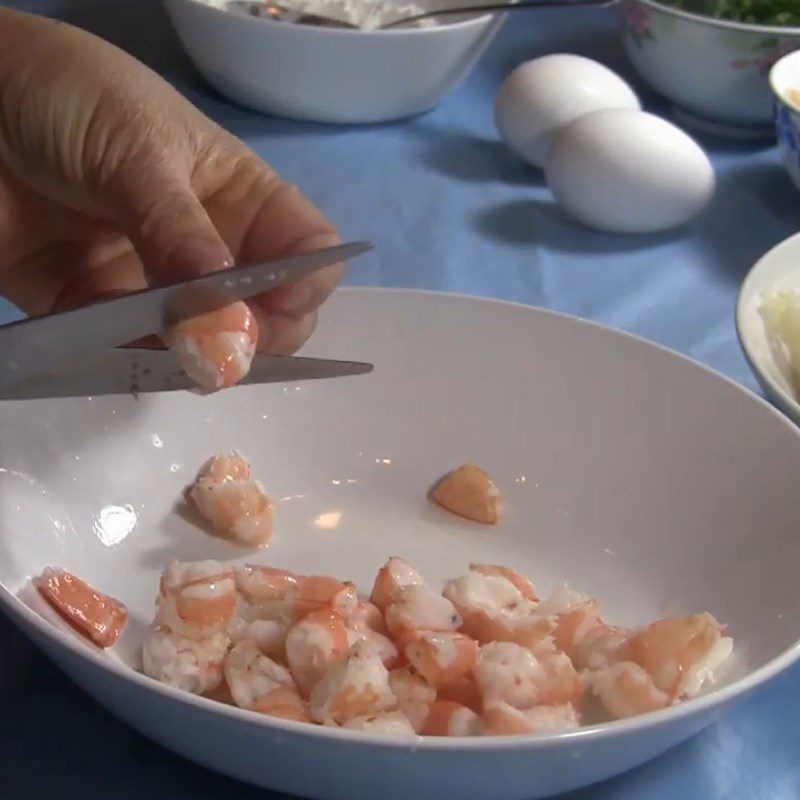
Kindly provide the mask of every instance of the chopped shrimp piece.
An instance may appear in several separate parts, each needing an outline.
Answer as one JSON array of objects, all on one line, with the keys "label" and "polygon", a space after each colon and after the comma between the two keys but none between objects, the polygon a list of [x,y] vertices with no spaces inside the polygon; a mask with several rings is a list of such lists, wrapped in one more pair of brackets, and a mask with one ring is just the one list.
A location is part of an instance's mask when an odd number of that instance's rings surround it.
[{"label": "chopped shrimp piece", "polygon": [[705,680],[713,679],[713,673],[730,654],[733,640],[722,636],[720,624],[710,613],[703,613],[680,618],[658,620],[630,637],[625,648],[628,658],[643,667],[652,678],[656,687],[673,698],[697,695]]},{"label": "chopped shrimp piece", "polygon": [[348,630],[348,640],[351,647],[359,642],[363,643],[364,647],[378,655],[384,665],[388,669],[393,669],[397,664],[399,660],[399,652],[394,642],[382,634],[369,628],[355,628],[349,625]]},{"label": "chopped shrimp piece", "polygon": [[271,499],[261,483],[252,479],[240,480],[226,480],[217,484],[201,478],[191,489],[189,494],[201,516],[205,518],[218,533],[250,547],[260,547],[267,543],[272,535],[274,527],[274,509]]},{"label": "chopped shrimp piece", "polygon": [[198,640],[185,638],[160,627],[151,627],[146,634],[142,649],[143,673],[162,683],[193,694],[202,694],[213,691],[219,687],[223,678],[223,666],[230,639],[223,633],[217,632],[207,638]]},{"label": "chopped shrimp piece", "polygon": [[272,601],[283,601],[287,594],[303,577],[286,570],[265,566],[247,564],[234,570],[236,587],[248,603],[257,604]]},{"label": "chopped shrimp piece", "polygon": [[411,667],[407,666],[390,670],[388,679],[390,688],[397,701],[399,708],[411,724],[415,732],[421,732],[429,713],[431,707],[437,696],[436,690],[432,687]]},{"label": "chopped shrimp piece", "polygon": [[454,514],[483,524],[495,524],[499,519],[501,507],[501,494],[487,474],[474,464],[466,464],[449,473],[435,486],[431,493],[431,499],[439,505]]},{"label": "chopped shrimp piece", "polygon": [[577,642],[572,648],[572,659],[577,669],[600,669],[614,663],[622,658],[625,646],[631,632],[627,629],[615,626],[610,626],[599,620],[595,624],[579,636]]},{"label": "chopped shrimp piece", "polygon": [[564,614],[580,604],[593,599],[588,596],[571,588],[568,584],[561,584],[545,599],[540,602],[538,609],[540,612],[550,615],[559,615]]},{"label": "chopped shrimp piece", "polygon": [[243,640],[236,644],[230,651],[225,659],[224,670],[225,677],[235,703],[241,708],[252,709],[263,698],[279,686],[295,688],[292,676],[288,670],[262,653],[253,641]]},{"label": "chopped shrimp piece", "polygon": [[597,600],[590,599],[581,602],[557,616],[557,620],[553,636],[556,648],[574,657],[577,645],[586,633],[599,623],[599,618]]},{"label": "chopped shrimp piece", "polygon": [[512,641],[534,649],[551,644],[548,639],[555,626],[555,618],[539,614],[534,604],[526,598],[510,580],[503,576],[472,570],[465,575],[447,583],[443,593],[454,605],[463,618],[463,632],[482,643],[494,641]]},{"label": "chopped shrimp piece", "polygon": [[401,588],[395,596],[394,601],[385,609],[385,620],[388,631],[394,636],[403,632],[420,630],[433,631],[456,631],[462,624],[462,619],[451,601],[424,585],[409,585]]},{"label": "chopped shrimp piece", "polygon": [[539,599],[531,582],[513,570],[505,566],[480,564],[472,563],[469,569],[483,574],[503,577],[510,581],[520,592],[527,600],[536,603]]},{"label": "chopped shrimp piece", "polygon": [[517,709],[505,703],[499,703],[486,709],[482,716],[483,732],[488,735],[509,735],[547,733],[573,729],[579,727],[579,718],[573,705],[542,705],[523,710]]},{"label": "chopped shrimp piece", "polygon": [[405,717],[401,711],[391,711],[374,715],[354,717],[348,720],[341,726],[343,728],[396,736],[415,736],[416,732],[410,721]]},{"label": "chopped shrimp piece", "polygon": [[175,354],[182,369],[196,383],[203,388],[215,390],[232,386],[246,376],[253,358],[258,338],[258,330],[256,320],[248,306],[241,300],[224,307],[180,322],[165,332],[162,337],[169,348]]},{"label": "chopped shrimp piece", "polygon": [[331,607],[325,607],[312,612],[291,627],[286,638],[286,655],[289,668],[302,692],[307,695],[333,664],[345,655],[349,648],[348,632],[344,618]]},{"label": "chopped shrimp piece", "polygon": [[304,576],[286,593],[285,600],[289,614],[295,619],[300,619],[310,613],[330,606],[346,618],[356,611],[358,599],[355,587],[351,582],[343,582],[330,576]]},{"label": "chopped shrimp piece", "polygon": [[357,630],[369,629],[381,634],[386,634],[386,627],[382,612],[377,606],[368,601],[359,600],[354,611],[349,618],[349,622],[351,627]]},{"label": "chopped shrimp piece", "polygon": [[354,717],[374,715],[397,706],[397,701],[389,686],[389,673],[376,653],[359,642],[341,660],[334,664],[314,687],[310,694],[309,708],[312,718],[319,723],[341,725]]},{"label": "chopped shrimp piece", "polygon": [[171,562],[162,575],[158,602],[157,623],[182,636],[192,639],[202,639],[226,629],[235,614],[237,601],[233,571],[214,561],[208,560],[196,562]]},{"label": "chopped shrimp piece", "polygon": [[437,690],[456,683],[470,673],[475,665],[478,649],[477,642],[461,633],[445,631],[441,632],[431,631],[421,631],[415,639],[405,649],[405,654],[411,664],[428,683]]},{"label": "chopped shrimp piece", "polygon": [[481,719],[474,711],[455,702],[449,701],[437,700],[432,706],[422,731],[422,735],[439,736],[473,736],[482,734]]},{"label": "chopped shrimp piece", "polygon": [[669,696],[658,688],[648,673],[640,665],[627,661],[623,661],[589,674],[589,682],[592,689],[606,710],[616,718],[623,718],[640,715],[666,707],[669,703]]},{"label": "chopped shrimp piece", "polygon": [[459,680],[440,689],[437,696],[439,700],[449,700],[465,706],[480,714],[483,707],[483,703],[481,693],[476,681],[474,674],[471,673],[464,676]]},{"label": "chopped shrimp piece", "polygon": [[62,569],[48,567],[34,583],[42,597],[68,622],[78,631],[100,647],[107,648],[116,642],[127,620],[127,609],[121,602],[110,596],[100,593],[78,577]]},{"label": "chopped shrimp piece", "polygon": [[312,722],[308,712],[307,704],[298,693],[296,687],[287,685],[280,685],[270,691],[265,695],[257,699],[253,705],[252,710],[271,716],[302,722]]},{"label": "chopped shrimp piece", "polygon": [[273,620],[266,620],[256,619],[248,622],[237,616],[228,627],[227,632],[232,641],[238,642],[246,640],[255,644],[262,653],[278,663],[285,664],[286,660],[285,646],[288,630],[286,626],[280,622]]},{"label": "chopped shrimp piece", "polygon": [[385,611],[386,607],[394,601],[396,595],[401,588],[408,586],[421,586],[425,584],[421,575],[403,559],[396,557],[391,557],[379,571],[375,580],[370,597],[371,602],[381,611]]},{"label": "chopped shrimp piece", "polygon": [[552,706],[571,705],[577,707],[582,697],[583,687],[578,673],[569,657],[562,652],[557,651],[539,656],[539,663],[541,671],[538,687],[538,704]]},{"label": "chopped shrimp piece", "polygon": [[198,474],[196,481],[204,481],[214,484],[222,483],[228,481],[234,482],[247,480],[251,479],[251,469],[249,464],[242,454],[237,451],[232,451],[228,453],[214,456],[203,465]]}]

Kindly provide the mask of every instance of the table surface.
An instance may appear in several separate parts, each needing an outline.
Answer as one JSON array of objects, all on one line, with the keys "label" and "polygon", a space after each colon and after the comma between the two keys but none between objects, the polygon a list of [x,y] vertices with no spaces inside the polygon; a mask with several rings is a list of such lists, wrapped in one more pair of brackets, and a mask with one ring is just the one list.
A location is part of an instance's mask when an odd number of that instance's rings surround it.
[{"label": "table surface", "polygon": [[[316,126],[268,118],[232,105],[209,89],[190,67],[157,0],[105,4],[91,0],[36,0],[12,5],[66,19],[117,43],[162,74],[216,121],[239,136],[326,211],[346,237],[375,240],[377,251],[355,262],[346,281],[353,284],[418,287],[498,297],[556,309],[630,331],[685,353],[756,390],[736,340],[733,318],[736,292],[747,270],[762,253],[798,229],[799,199],[771,147],[701,138],[717,169],[719,191],[709,209],[690,227],[670,234],[640,238],[602,234],[578,228],[560,215],[538,173],[522,165],[500,144],[492,122],[492,100],[501,79],[519,62],[550,51],[575,52],[597,58],[632,80],[650,109],[668,115],[670,110],[642,88],[630,73],[607,11],[540,12],[518,17],[504,29],[469,80],[432,113],[404,123],[358,128]],[[0,797],[15,800],[53,793],[66,797],[264,798],[270,794],[210,773],[159,748],[114,719],[66,679],[0,618],[0,681],[18,687],[0,703]],[[800,668],[795,668],[769,683],[698,736],[648,764],[602,785],[568,795],[570,800],[677,799],[690,800],[780,800],[800,797]],[[3,306],[0,320],[14,312]]]}]

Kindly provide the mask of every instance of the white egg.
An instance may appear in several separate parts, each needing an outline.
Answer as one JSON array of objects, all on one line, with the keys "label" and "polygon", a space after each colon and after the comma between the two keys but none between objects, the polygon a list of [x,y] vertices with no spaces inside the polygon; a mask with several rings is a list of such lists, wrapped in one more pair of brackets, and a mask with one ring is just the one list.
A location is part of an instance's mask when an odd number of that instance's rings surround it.
[{"label": "white egg", "polygon": [[713,196],[715,184],[714,170],[705,153],[693,139],[672,124],[649,113],[618,109],[592,112],[572,122],[560,131],[550,148],[545,169],[546,180],[559,204],[577,220],[600,230],[627,233],[649,233],[666,230],[682,224],[701,211]]},{"label": "white egg", "polygon": [[567,54],[553,54],[524,63],[515,69],[502,83],[495,102],[495,124],[503,140],[524,159],[536,166],[543,166],[551,140],[563,126],[583,114],[603,108],[619,108],[640,109],[639,100],[631,88],[616,74],[598,62],[579,56]]}]

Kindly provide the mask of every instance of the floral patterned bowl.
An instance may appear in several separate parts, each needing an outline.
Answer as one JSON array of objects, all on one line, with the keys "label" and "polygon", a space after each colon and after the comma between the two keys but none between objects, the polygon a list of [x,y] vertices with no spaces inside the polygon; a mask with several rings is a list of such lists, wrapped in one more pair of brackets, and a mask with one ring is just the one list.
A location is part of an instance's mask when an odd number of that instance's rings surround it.
[{"label": "floral patterned bowl", "polygon": [[646,82],[676,105],[679,110],[698,120],[737,129],[741,132],[771,130],[772,105],[768,80],[769,69],[784,55],[800,48],[800,28],[763,26],[728,22],[685,12],[655,0],[623,0],[620,6],[620,19],[625,49],[635,68]]},{"label": "floral patterned bowl", "polygon": [[800,50],[785,56],[776,63],[770,72],[769,81],[773,92],[775,121],[778,143],[782,159],[795,185],[800,189]]}]

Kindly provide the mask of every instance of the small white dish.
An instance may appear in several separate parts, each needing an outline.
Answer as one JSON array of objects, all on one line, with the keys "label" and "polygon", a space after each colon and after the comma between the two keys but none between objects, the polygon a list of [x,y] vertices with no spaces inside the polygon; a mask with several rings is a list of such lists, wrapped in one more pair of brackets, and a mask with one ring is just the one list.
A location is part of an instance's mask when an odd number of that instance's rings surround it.
[{"label": "small white dish", "polygon": [[[165,0],[166,8],[188,56],[207,81],[222,94],[250,108],[288,118],[327,123],[376,123],[402,119],[431,109],[466,78],[503,23],[503,14],[469,14],[469,0],[464,0],[466,18],[424,28],[367,31],[327,28],[275,21],[217,8],[202,0]],[[435,0],[424,7],[453,7],[449,0]]]},{"label": "small white dish", "polygon": [[[800,498],[800,432],[778,412],[731,381],[657,346],[580,320],[513,304],[406,291],[342,290],[326,306],[308,354],[374,361],[375,373],[363,378],[243,388],[204,398],[188,394],[2,403],[0,407],[0,605],[55,662],[112,712],[155,741],[205,766],[276,791],[323,800],[408,800],[531,800],[588,785],[638,765],[699,731],[727,707],[800,658]],[[545,593],[564,581],[599,598],[607,620],[634,625],[665,615],[707,610],[728,624],[737,649],[715,685],[701,697],[661,712],[557,735],[399,741],[359,732],[317,727],[266,717],[174,691],[135,672],[143,629],[153,615],[158,573],[170,558],[248,560],[351,578],[366,590],[380,564],[391,554],[407,557],[435,583],[462,571],[470,561],[515,565]],[[240,447],[277,500],[277,534],[267,549],[252,555],[205,533],[174,511],[183,489],[209,454]],[[28,579],[50,564],[63,566],[126,602],[132,617],[114,650],[103,654],[58,623],[29,588]],[[425,500],[428,488],[444,471],[470,458],[487,469],[505,493],[507,515],[491,529],[455,518]]]},{"label": "small white dish", "polygon": [[773,291],[800,288],[800,233],[785,240],[769,251],[753,266],[741,286],[737,302],[736,317],[737,333],[745,356],[756,378],[766,393],[782,411],[800,425],[800,403],[794,393],[790,376],[783,366],[773,356],[763,323],[758,310],[763,297]]},{"label": "small white dish", "polygon": [[800,50],[797,50],[779,60],[770,70],[770,84],[773,95],[776,138],[783,162],[795,186],[800,190]]}]

